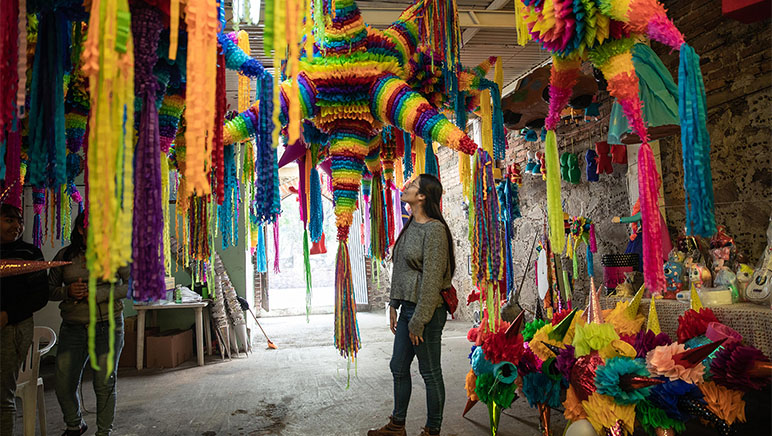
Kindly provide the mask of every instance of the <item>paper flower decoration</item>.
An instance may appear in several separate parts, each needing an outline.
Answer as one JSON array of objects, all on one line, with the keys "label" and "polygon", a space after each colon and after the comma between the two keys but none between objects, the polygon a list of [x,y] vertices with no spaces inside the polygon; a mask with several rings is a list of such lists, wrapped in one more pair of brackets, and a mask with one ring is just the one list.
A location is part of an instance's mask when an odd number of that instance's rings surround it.
[{"label": "paper flower decoration", "polygon": [[725,345],[723,349],[719,350],[711,362],[710,370],[712,374],[712,380],[717,383],[732,389],[737,389],[745,391],[760,389],[770,383],[769,376],[753,374],[752,369],[760,362],[769,362],[769,359],[759,350],[753,347],[741,345],[739,342],[732,342]]},{"label": "paper flower decoration", "polygon": [[678,319],[677,337],[679,342],[685,342],[690,339],[705,334],[707,330],[708,326],[711,322],[719,322],[712,310],[708,308],[702,308],[697,311],[690,309],[686,310]]},{"label": "paper flower decoration", "polygon": [[678,363],[674,360],[674,356],[687,350],[683,344],[673,343],[669,345],[659,346],[655,348],[647,354],[646,359],[647,368],[652,375],[661,375],[673,380],[682,380],[689,383],[695,384],[701,382],[705,367],[700,362],[693,366],[686,367]]},{"label": "paper flower decoration", "polygon": [[694,400],[702,402],[702,393],[696,385],[679,380],[674,380],[652,387],[650,393],[649,400],[654,405],[665,411],[670,418],[685,422],[689,417],[689,413],[682,409],[680,405],[683,400]]},{"label": "paper flower decoration", "polygon": [[545,404],[552,408],[560,407],[560,380],[553,379],[541,372],[534,372],[523,376],[523,386],[522,390],[530,406],[534,407],[540,404]]},{"label": "paper flower decoration", "polygon": [[704,399],[709,410],[716,414],[717,416],[731,425],[736,421],[745,422],[745,404],[742,391],[730,389],[712,382],[706,382],[698,385],[704,396]]},{"label": "paper flower decoration", "polygon": [[642,359],[613,358],[607,360],[604,364],[599,366],[596,370],[595,384],[598,393],[611,396],[620,404],[634,404],[644,399],[648,396],[650,387],[633,388],[627,381],[631,381],[633,377],[645,377],[649,375],[645,363]]},{"label": "paper flower decoration", "polygon": [[576,326],[575,337],[574,335],[573,344],[577,356],[581,356],[589,354],[592,350],[601,350],[614,341],[620,339],[611,324],[601,324],[591,323],[589,324]]},{"label": "paper flower decoration", "polygon": [[563,403],[564,409],[564,415],[566,420],[573,421],[577,421],[586,418],[586,413],[574,390],[570,385],[566,393],[566,398]]},{"label": "paper flower decoration", "polygon": [[673,342],[666,333],[655,334],[650,330],[638,332],[634,337],[633,344],[636,351],[636,357],[645,358],[648,352],[659,346],[671,344]]},{"label": "paper flower decoration", "polygon": [[632,434],[635,420],[635,405],[623,405],[616,402],[612,397],[604,395],[598,393],[594,393],[586,400],[581,403],[586,412],[587,418],[593,426],[598,434],[603,434],[603,428],[612,428],[616,425],[618,421],[622,421],[624,430]]}]

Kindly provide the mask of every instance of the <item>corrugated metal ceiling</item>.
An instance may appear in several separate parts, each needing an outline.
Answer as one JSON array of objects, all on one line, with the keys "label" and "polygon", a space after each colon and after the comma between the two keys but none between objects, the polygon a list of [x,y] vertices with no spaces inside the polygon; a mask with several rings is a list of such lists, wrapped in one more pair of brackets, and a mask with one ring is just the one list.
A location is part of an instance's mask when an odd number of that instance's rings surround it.
[{"label": "corrugated metal ceiling", "polygon": [[[461,51],[462,63],[466,66],[474,66],[491,56],[501,56],[502,62],[505,88],[538,66],[543,64],[549,57],[547,53],[539,48],[537,44],[530,43],[524,47],[517,45],[515,28],[508,30],[499,30],[481,29],[463,46]],[[262,40],[263,27],[261,23],[257,26],[240,26],[249,33],[252,56],[257,58],[267,68],[272,69],[273,61],[271,57],[265,56],[263,51]],[[386,8],[405,8],[414,2],[409,0],[398,0],[386,2],[362,1],[357,2],[361,8],[373,7]],[[237,98],[237,75],[229,70],[227,77],[226,86],[229,104],[235,109]],[[457,0],[458,9],[486,9],[492,1],[489,0]],[[510,0],[501,10],[513,11],[514,3]],[[488,77],[492,79],[492,70]]]}]

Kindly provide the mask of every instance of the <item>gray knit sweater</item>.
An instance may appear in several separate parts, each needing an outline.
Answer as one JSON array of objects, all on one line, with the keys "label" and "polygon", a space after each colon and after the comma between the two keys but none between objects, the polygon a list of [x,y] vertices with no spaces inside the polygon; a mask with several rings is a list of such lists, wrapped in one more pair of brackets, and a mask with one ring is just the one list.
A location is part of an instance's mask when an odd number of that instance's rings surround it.
[{"label": "gray knit sweater", "polygon": [[[72,264],[49,269],[49,299],[53,301],[62,301],[59,306],[63,321],[74,324],[87,324],[89,320],[89,307],[87,299],[75,300],[68,295],[66,286],[79,280],[88,284],[89,272],[87,268],[85,254],[81,254],[71,259]],[[114,296],[113,317],[119,317],[123,310],[122,299],[126,297],[128,292],[128,282],[130,270],[127,266],[118,269],[116,277],[118,281],[114,284]],[[97,321],[104,321],[109,319],[108,303],[110,291],[110,284],[101,280],[97,280],[96,290],[97,312]],[[59,250],[53,261],[62,261],[67,248]]]},{"label": "gray knit sweater", "polygon": [[416,304],[415,312],[408,325],[410,332],[421,337],[425,326],[431,319],[436,309],[444,303],[439,292],[451,286],[451,278],[447,236],[444,226],[441,222],[433,220],[425,223],[412,222],[403,232],[397,245],[394,249],[393,268],[390,297],[390,306],[397,308],[405,301]]}]

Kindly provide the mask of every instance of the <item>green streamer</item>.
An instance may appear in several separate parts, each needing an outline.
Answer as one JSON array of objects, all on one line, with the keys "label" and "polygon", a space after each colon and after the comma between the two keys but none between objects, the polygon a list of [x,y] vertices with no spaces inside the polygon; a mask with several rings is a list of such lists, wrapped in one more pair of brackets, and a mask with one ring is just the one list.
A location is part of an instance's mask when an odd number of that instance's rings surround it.
[{"label": "green streamer", "polygon": [[92,367],[95,371],[100,369],[97,358],[95,341],[96,337],[96,315],[97,311],[96,296],[96,277],[89,273],[89,281],[88,285],[89,289],[88,297],[89,311],[88,340],[88,351]]},{"label": "green streamer", "polygon": [[311,310],[312,304],[312,279],[310,261],[309,242],[308,229],[304,227],[303,246],[306,291],[306,317],[307,323],[311,321],[309,317]]},{"label": "green streamer", "polygon": [[114,368],[115,348],[115,333],[116,323],[114,317],[114,283],[111,282],[108,303],[108,314],[109,321],[108,344],[109,348],[107,358],[105,380],[108,380],[112,373]]},{"label": "green streamer", "polygon": [[565,235],[564,221],[561,197],[560,174],[560,169],[558,157],[558,150],[554,131],[551,130],[546,133],[545,148],[545,162],[547,174],[547,198],[549,229],[551,249],[555,254],[563,254]]}]

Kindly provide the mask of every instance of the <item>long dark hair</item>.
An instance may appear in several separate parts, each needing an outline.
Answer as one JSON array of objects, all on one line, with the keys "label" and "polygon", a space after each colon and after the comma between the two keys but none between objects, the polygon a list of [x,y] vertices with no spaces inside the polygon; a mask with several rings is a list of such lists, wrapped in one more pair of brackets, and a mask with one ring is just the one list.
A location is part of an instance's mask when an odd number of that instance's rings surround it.
[{"label": "long dark hair", "polygon": [[86,242],[81,234],[79,230],[81,229],[85,230],[85,213],[80,211],[73,225],[70,237],[70,244],[66,249],[63,260],[70,261],[86,250]]},{"label": "long dark hair", "polygon": [[[456,266],[453,239],[448,225],[444,219],[440,206],[443,191],[443,187],[439,179],[433,175],[424,173],[419,176],[419,184],[418,193],[425,195],[424,209],[425,213],[431,218],[440,221],[443,225],[445,229],[447,238],[451,277],[455,274]],[[396,241],[394,246],[395,254],[396,254],[397,245],[407,229],[414,220],[412,214]]]}]

